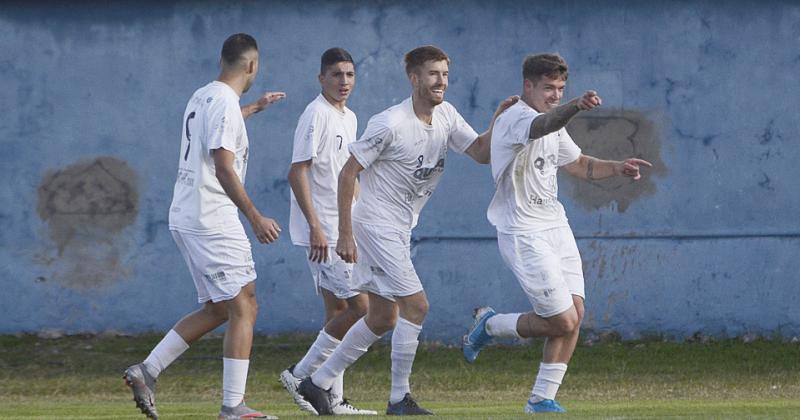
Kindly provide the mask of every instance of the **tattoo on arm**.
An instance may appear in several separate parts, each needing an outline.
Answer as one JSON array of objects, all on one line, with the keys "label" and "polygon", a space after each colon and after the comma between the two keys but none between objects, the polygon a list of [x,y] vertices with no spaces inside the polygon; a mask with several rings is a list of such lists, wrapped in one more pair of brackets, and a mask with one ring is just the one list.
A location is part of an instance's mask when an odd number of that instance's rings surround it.
[{"label": "tattoo on arm", "polygon": [[587,174],[586,172],[587,179],[591,180],[595,180],[594,175],[594,164],[595,160],[591,158],[588,159],[587,170]]},{"label": "tattoo on arm", "polygon": [[532,123],[529,138],[535,139],[556,131],[566,126],[567,124],[580,110],[573,100],[546,113],[536,117]]}]

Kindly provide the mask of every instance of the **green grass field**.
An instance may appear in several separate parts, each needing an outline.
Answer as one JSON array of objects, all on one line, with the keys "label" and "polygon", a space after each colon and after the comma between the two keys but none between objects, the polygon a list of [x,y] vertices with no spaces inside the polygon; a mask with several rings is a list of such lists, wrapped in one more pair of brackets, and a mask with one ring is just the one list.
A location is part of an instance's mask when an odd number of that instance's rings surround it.
[{"label": "green grass field", "polygon": [[[558,397],[570,413],[541,417],[566,419],[577,418],[800,418],[800,344],[766,341],[745,342],[730,340],[706,343],[677,343],[648,340],[635,342],[604,342],[578,348]],[[137,337],[99,337],[77,336],[45,340],[34,336],[0,336],[0,418],[39,419],[141,419],[120,376],[125,367],[141,360],[161,337],[150,335]],[[537,368],[542,342],[527,346],[494,346],[486,349],[474,366],[463,362],[458,348],[431,344],[421,345],[411,379],[413,392],[422,405],[435,411],[439,417],[483,419],[525,418],[521,412]],[[199,341],[160,377],[157,404],[163,419],[215,418],[221,396],[221,339],[217,337]],[[248,385],[248,404],[286,419],[304,416],[293,404],[277,380],[279,372],[301,357],[313,338],[306,336],[256,337]],[[384,411],[389,388],[390,348],[380,342],[348,371],[345,382],[346,395],[359,406]]]}]

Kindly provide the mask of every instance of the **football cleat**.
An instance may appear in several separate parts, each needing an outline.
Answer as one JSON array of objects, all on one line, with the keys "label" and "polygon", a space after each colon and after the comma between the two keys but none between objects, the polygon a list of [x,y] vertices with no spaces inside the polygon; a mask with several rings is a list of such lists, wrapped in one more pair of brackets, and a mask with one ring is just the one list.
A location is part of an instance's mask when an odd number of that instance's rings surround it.
[{"label": "football cleat", "polygon": [[332,407],[333,415],[377,415],[377,411],[371,410],[361,409],[357,408],[350,403],[345,397],[342,401]]},{"label": "football cleat", "polygon": [[279,418],[265,414],[256,410],[249,408],[243,400],[240,404],[234,407],[229,407],[222,405],[218,416],[218,420],[239,419],[271,419],[275,420]]},{"label": "football cleat", "polygon": [[330,391],[321,389],[311,381],[311,377],[303,379],[298,387],[298,393],[311,405],[318,415],[333,415],[331,400]]},{"label": "football cleat", "polygon": [[529,414],[536,413],[563,413],[567,411],[556,401],[552,399],[545,399],[533,404],[529,399],[524,409],[524,412]]},{"label": "football cleat", "polygon": [[133,399],[138,409],[150,419],[157,420],[158,416],[155,403],[156,378],[152,377],[147,370],[144,364],[140,363],[129,367],[125,371],[123,375],[126,385],[133,391]]},{"label": "football cleat", "polygon": [[280,382],[292,398],[295,403],[300,409],[317,416],[317,412],[309,402],[304,399],[302,395],[299,394],[298,390],[299,386],[302,381],[302,378],[296,377],[293,372],[295,365],[293,365],[280,373]]},{"label": "football cleat", "polygon": [[434,415],[431,411],[423,408],[419,406],[409,393],[407,392],[402,400],[394,404],[388,403],[386,414],[389,415]]},{"label": "football cleat", "polygon": [[486,330],[486,322],[497,313],[490,307],[482,307],[475,309],[474,322],[468,333],[463,337],[462,344],[462,349],[463,355],[467,362],[472,363],[475,361],[482,348],[491,341],[491,336],[489,336]]}]

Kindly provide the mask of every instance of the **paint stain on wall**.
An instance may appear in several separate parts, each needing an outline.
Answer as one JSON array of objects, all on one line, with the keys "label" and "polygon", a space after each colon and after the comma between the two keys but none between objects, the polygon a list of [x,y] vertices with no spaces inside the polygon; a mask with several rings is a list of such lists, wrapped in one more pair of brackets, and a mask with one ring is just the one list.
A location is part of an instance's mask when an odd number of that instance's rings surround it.
[{"label": "paint stain on wall", "polygon": [[138,195],[135,172],[123,161],[112,157],[101,157],[91,161],[81,161],[62,169],[47,172],[38,190],[37,214],[47,223],[49,236],[57,248],[57,257],[38,260],[53,269],[52,277],[73,288],[83,289],[111,283],[127,272],[121,260],[127,247],[119,234],[136,220],[138,212]]},{"label": "paint stain on wall", "polygon": [[657,132],[655,123],[646,115],[637,111],[597,110],[577,116],[567,127],[569,133],[584,154],[603,159],[620,160],[631,157],[641,158],[653,164],[653,168],[644,168],[642,180],[634,181],[629,178],[615,177],[597,181],[586,181],[572,177],[568,177],[573,184],[576,202],[584,208],[590,210],[599,209],[616,203],[617,210],[621,213],[627,210],[631,203],[645,196],[655,194],[658,185],[653,178],[654,175],[665,176],[668,170],[661,157],[661,140]]}]

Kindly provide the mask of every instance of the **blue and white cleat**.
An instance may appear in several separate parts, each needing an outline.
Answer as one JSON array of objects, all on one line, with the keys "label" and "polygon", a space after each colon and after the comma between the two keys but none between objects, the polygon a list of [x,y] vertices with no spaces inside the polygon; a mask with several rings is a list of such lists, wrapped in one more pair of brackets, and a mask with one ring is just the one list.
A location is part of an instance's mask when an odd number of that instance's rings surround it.
[{"label": "blue and white cleat", "polygon": [[523,412],[528,414],[541,413],[565,413],[566,411],[557,401],[551,399],[547,399],[534,403],[528,400]]},{"label": "blue and white cleat", "polygon": [[463,337],[462,344],[463,355],[467,362],[472,363],[475,361],[481,349],[491,341],[491,336],[489,336],[486,330],[486,321],[497,313],[490,307],[482,307],[475,309],[474,319],[474,323],[468,333]]}]

